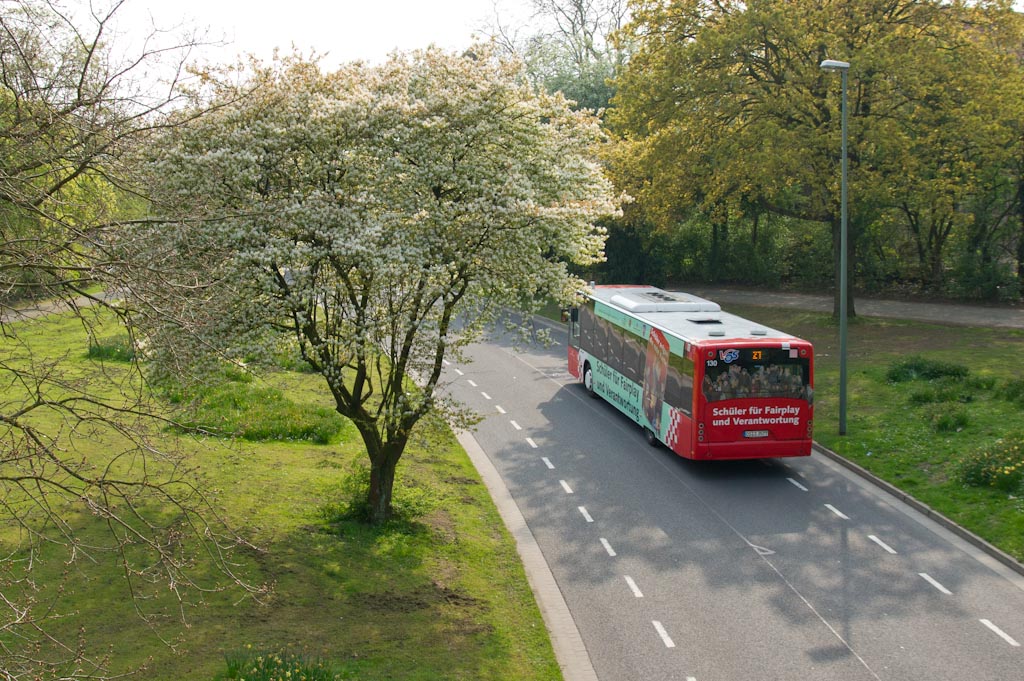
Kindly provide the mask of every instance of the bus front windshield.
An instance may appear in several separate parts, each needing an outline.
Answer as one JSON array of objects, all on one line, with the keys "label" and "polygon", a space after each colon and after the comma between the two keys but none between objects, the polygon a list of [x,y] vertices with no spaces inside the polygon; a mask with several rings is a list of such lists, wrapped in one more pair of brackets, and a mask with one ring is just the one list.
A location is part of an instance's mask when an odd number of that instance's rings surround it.
[{"label": "bus front windshield", "polygon": [[702,389],[705,399],[710,402],[732,399],[761,398],[787,398],[811,401],[812,391],[809,382],[809,359],[799,357],[795,350],[783,349],[744,349],[719,350],[716,358],[706,360]]}]

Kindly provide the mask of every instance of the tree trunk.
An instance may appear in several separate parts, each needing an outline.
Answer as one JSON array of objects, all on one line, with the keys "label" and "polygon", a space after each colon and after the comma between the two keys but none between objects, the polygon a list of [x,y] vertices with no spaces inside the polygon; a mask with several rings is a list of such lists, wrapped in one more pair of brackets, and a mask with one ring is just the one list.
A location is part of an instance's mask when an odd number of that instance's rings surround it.
[{"label": "tree trunk", "polygon": [[1018,189],[1017,204],[1018,216],[1020,220],[1020,230],[1018,234],[1016,259],[1017,257],[1017,279],[1021,291],[1024,292],[1024,171],[1018,175]]},{"label": "tree trunk", "polygon": [[367,499],[368,523],[375,525],[385,523],[393,517],[393,491],[397,466],[407,443],[407,437],[400,436],[390,441],[383,440],[373,420],[352,419],[360,433],[370,461],[370,478]]},{"label": "tree trunk", "polygon": [[710,258],[710,283],[718,283],[721,279],[721,274],[727,263],[727,248],[729,236],[728,223],[728,216],[722,218],[716,210],[711,213],[712,231],[712,238]]},{"label": "tree trunk", "polygon": [[392,461],[391,457],[385,456],[379,464],[375,462],[371,467],[370,483],[368,493],[369,515],[368,521],[375,526],[390,520],[393,514],[392,500],[397,460]]}]

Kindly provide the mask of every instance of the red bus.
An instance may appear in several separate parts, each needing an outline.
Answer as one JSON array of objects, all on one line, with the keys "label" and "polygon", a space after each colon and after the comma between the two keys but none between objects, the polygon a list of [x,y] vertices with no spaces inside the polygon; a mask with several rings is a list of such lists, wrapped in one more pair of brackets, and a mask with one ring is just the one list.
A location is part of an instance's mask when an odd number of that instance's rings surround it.
[{"label": "red bus", "polygon": [[810,455],[812,444],[813,393],[813,348],[809,342],[722,311],[718,304],[689,294],[665,291],[651,286],[606,285],[590,287],[580,305],[569,310],[568,368],[591,395],[602,397],[642,427],[650,444],[662,443],[679,455],[691,459],[743,459]]}]

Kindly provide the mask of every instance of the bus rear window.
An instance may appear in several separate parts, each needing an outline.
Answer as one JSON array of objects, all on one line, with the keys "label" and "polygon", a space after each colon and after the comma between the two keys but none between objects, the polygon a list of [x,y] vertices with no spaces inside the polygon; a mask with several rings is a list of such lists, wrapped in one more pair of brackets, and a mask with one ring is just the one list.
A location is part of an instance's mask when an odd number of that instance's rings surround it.
[{"label": "bus rear window", "polygon": [[755,349],[745,348],[719,350],[715,359],[706,359],[701,391],[708,402],[730,399],[747,398],[790,398],[810,400],[809,375],[809,359],[796,356],[796,350],[778,349]]}]

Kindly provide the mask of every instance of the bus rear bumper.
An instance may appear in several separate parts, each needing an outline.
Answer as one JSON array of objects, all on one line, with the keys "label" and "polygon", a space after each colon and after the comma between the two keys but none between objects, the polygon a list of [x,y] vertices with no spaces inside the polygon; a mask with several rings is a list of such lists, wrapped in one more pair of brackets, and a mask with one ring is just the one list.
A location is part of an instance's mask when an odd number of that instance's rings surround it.
[{"label": "bus rear bumper", "polygon": [[799,440],[763,441],[738,442],[734,441],[719,443],[697,443],[694,459],[701,460],[717,460],[740,459],[771,458],[806,456],[811,454],[813,439]]}]

